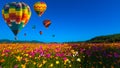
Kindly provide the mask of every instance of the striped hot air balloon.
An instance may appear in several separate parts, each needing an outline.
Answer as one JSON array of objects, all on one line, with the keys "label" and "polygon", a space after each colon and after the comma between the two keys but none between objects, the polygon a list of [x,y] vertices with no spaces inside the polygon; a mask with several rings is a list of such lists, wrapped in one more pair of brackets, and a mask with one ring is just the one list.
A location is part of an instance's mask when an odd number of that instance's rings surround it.
[{"label": "striped hot air balloon", "polygon": [[10,2],[12,3],[8,3],[3,7],[2,11],[2,15],[7,24],[10,28],[14,34],[15,36],[20,32],[22,28],[24,28],[30,18],[31,14],[31,11],[29,6],[23,2]]},{"label": "striped hot air balloon", "polygon": [[47,19],[43,21],[43,25],[47,28],[50,26],[51,22],[49,19]]},{"label": "striped hot air balloon", "polygon": [[38,1],[40,2],[36,2],[34,5],[34,9],[36,13],[40,16],[46,11],[47,7],[46,3],[44,2]]}]

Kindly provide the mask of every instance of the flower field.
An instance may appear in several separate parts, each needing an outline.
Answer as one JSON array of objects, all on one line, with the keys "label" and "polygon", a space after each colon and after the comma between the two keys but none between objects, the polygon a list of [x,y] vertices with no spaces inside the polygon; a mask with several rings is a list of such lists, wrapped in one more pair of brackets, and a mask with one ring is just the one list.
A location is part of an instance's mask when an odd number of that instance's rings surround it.
[{"label": "flower field", "polygon": [[89,43],[83,43],[65,44],[57,44],[53,43],[49,44],[31,43],[1,43],[0,46],[0,68],[120,68],[120,43],[93,43],[95,44]]}]

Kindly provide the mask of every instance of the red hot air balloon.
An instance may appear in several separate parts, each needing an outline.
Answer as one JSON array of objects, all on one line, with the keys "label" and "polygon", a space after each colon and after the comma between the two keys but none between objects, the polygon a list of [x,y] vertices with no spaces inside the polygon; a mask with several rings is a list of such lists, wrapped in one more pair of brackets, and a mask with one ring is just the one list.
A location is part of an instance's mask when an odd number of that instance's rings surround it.
[{"label": "red hot air balloon", "polygon": [[40,31],[40,35],[42,35],[42,31]]},{"label": "red hot air balloon", "polygon": [[43,25],[47,28],[50,26],[51,22],[51,21],[47,19],[43,21]]}]

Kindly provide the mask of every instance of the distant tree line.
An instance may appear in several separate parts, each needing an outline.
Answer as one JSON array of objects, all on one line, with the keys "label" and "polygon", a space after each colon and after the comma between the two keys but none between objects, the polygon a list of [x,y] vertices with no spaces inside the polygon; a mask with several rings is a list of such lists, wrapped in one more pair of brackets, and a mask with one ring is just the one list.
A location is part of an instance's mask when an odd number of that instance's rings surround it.
[{"label": "distant tree line", "polygon": [[93,38],[85,42],[87,42],[100,43],[105,42],[120,42],[120,34],[114,34],[112,35],[100,36]]}]

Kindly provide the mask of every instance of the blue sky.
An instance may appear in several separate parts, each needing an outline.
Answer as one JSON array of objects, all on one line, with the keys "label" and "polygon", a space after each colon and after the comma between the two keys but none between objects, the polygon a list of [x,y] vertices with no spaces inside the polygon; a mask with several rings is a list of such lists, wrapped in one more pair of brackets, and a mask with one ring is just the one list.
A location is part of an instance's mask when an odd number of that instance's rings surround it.
[{"label": "blue sky", "polygon": [[[24,2],[30,6],[32,14],[30,19],[27,25],[21,30],[17,36],[18,38],[18,40],[36,40],[46,42],[58,42],[77,41],[84,41],[92,38],[96,36],[106,35],[111,34],[120,33],[120,1],[118,0],[1,0],[0,3],[0,12],[6,3],[11,2],[17,1]],[[0,39],[7,39],[14,40],[14,35],[7,25],[2,17],[2,12],[0,15]],[[46,2],[48,7],[45,13],[40,17],[36,14],[33,8],[34,3],[38,1],[42,1]],[[46,19],[50,19],[52,24],[50,26],[47,30],[43,25],[42,21]],[[33,25],[36,25],[36,29],[34,31],[32,28]],[[43,31],[43,34],[41,35],[40,36],[39,31]],[[24,36],[24,33],[28,34],[26,35],[28,36]],[[52,37],[52,35],[55,35],[55,37]]]}]

